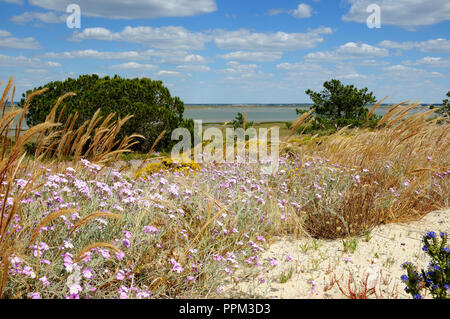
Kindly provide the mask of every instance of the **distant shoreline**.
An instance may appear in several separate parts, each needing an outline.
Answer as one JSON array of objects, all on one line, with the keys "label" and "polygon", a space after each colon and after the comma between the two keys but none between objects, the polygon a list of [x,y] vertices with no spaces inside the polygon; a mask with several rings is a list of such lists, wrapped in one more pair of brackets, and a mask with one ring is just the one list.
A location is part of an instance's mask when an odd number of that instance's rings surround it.
[{"label": "distant shoreline", "polygon": [[[246,108],[250,109],[259,108],[308,108],[314,104],[304,103],[306,104],[184,104],[185,109],[194,110],[210,109],[241,108]],[[429,103],[418,104],[421,107],[427,107],[433,105],[439,107],[443,105],[442,103],[435,103],[427,104]],[[378,107],[383,108],[389,108],[397,103],[390,103],[388,104],[382,104]],[[369,105],[367,108],[369,109],[375,105]]]}]

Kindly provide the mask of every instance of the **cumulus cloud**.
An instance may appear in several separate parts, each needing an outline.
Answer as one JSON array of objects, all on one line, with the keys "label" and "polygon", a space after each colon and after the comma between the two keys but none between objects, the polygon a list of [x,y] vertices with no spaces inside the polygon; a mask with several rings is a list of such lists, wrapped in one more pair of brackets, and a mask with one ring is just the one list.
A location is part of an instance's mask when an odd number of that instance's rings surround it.
[{"label": "cumulus cloud", "polygon": [[9,3],[18,4],[22,5],[23,4],[23,0],[0,0],[0,2],[5,2]]},{"label": "cumulus cloud", "polygon": [[437,39],[434,39],[426,41],[416,42],[409,41],[405,42],[399,42],[387,40],[381,42],[377,45],[387,48],[404,50],[408,50],[417,49],[423,52],[437,52],[439,53],[450,52],[450,40],[439,38]]},{"label": "cumulus cloud", "polygon": [[33,68],[52,67],[61,67],[61,63],[53,62],[49,61],[49,62],[42,61],[38,58],[29,58],[22,55],[18,56],[10,56],[2,54],[0,54],[0,66],[5,67],[29,67]]},{"label": "cumulus cloud", "polygon": [[298,50],[315,48],[316,46],[324,41],[323,35],[328,35],[333,33],[333,29],[326,27],[322,27],[310,30],[304,33],[294,33],[276,32],[258,33],[243,29],[235,31],[215,31],[214,41],[219,48],[229,50],[240,50],[265,51]]},{"label": "cumulus cloud", "polygon": [[312,16],[312,7],[306,4],[300,3],[296,9],[292,10],[289,12],[293,17],[298,18],[308,18]]},{"label": "cumulus cloud", "polygon": [[280,8],[276,8],[274,9],[270,9],[266,14],[266,15],[271,16],[279,15],[280,14],[284,12],[285,12],[285,10]]},{"label": "cumulus cloud", "polygon": [[47,52],[42,56],[46,58],[71,59],[75,59],[80,58],[80,59],[87,58],[97,59],[116,60],[141,59],[149,58],[147,57],[154,51],[150,50],[143,52],[132,51],[116,52],[103,52],[95,50],[90,49],[82,50],[60,52],[57,53],[53,52]]},{"label": "cumulus cloud", "polygon": [[203,56],[196,54],[189,54],[184,57],[183,62],[188,63],[198,64],[202,64],[206,62],[205,58]]},{"label": "cumulus cloud", "polygon": [[156,59],[159,63],[170,64],[174,65],[177,64],[183,64],[196,65],[203,64],[207,62],[207,58],[204,57],[198,54],[193,54],[187,51],[167,50],[157,50],[151,52],[150,56]]},{"label": "cumulus cloud", "polygon": [[162,70],[158,72],[157,75],[163,77],[185,77],[185,76],[189,77],[193,76],[189,73],[185,73],[177,71],[169,70]]},{"label": "cumulus cloud", "polygon": [[241,61],[252,62],[266,62],[278,60],[282,57],[282,52],[276,51],[262,52],[240,51],[235,51],[223,55],[219,55],[219,59],[220,58],[227,60]]},{"label": "cumulus cloud", "polygon": [[398,80],[409,81],[416,81],[417,79],[432,78],[441,78],[445,76],[439,72],[434,72],[436,71],[431,72],[421,69],[409,67],[399,64],[400,65],[395,65],[383,68],[382,69],[385,73],[389,74],[389,76],[394,78]]},{"label": "cumulus cloud", "polygon": [[33,21],[37,21],[45,23],[49,23],[52,24],[65,22],[67,18],[67,14],[59,15],[58,15],[54,12],[44,12],[46,13],[38,12],[26,12],[18,16],[13,16],[9,19],[14,23],[19,24],[24,24]]},{"label": "cumulus cloud", "polygon": [[125,70],[156,70],[157,68],[156,66],[149,64],[144,64],[133,62],[127,62],[129,63],[125,63],[114,65],[111,66],[112,69]]},{"label": "cumulus cloud", "polygon": [[405,64],[410,65],[422,65],[432,67],[450,67],[450,58],[446,57],[447,58],[437,57],[433,57],[427,56],[423,58],[415,61],[414,62],[410,61],[406,61]]},{"label": "cumulus cloud", "polygon": [[[129,0],[125,1],[121,0],[79,0],[75,2],[80,6],[83,15],[87,16],[108,18],[113,19],[149,19],[165,17],[180,17],[211,13],[217,10],[217,6],[215,0],[198,0],[194,1],[190,0]],[[74,2],[73,0],[28,0],[30,4],[54,11],[65,11],[68,5]]]},{"label": "cumulus cloud", "polygon": [[420,26],[431,25],[450,19],[450,2],[446,0],[380,0],[376,1],[372,0],[346,0],[351,6],[349,12],[342,17],[343,21],[347,21],[365,23],[370,14],[366,11],[368,6],[375,3],[379,5],[381,9],[381,23],[387,25],[394,25],[409,28]]},{"label": "cumulus cloud", "polygon": [[271,76],[270,74],[266,74],[260,70],[260,66],[256,64],[242,64],[236,61],[228,61],[227,64],[227,68],[219,70],[217,72],[226,76],[223,80],[230,81],[244,81],[257,78],[259,79],[265,77]]},{"label": "cumulus cloud", "polygon": [[299,83],[300,86],[304,87],[306,86],[313,89],[321,89],[323,82],[333,78],[339,79],[343,81],[347,80],[351,81],[355,81],[360,84],[369,78],[367,76],[356,71],[352,65],[341,63],[333,64],[332,67],[327,67],[317,63],[311,62],[298,62],[294,63],[282,63],[277,65],[277,69],[286,73],[285,78],[286,81],[294,83]]},{"label": "cumulus cloud", "polygon": [[180,71],[197,72],[207,72],[211,70],[212,69],[208,66],[204,65],[180,65],[175,68]]},{"label": "cumulus cloud", "polygon": [[384,48],[379,48],[368,44],[362,43],[349,42],[332,51],[317,52],[311,53],[306,55],[305,59],[310,60],[329,62],[334,61],[340,61],[350,59],[366,59],[372,57],[385,57],[389,56],[388,50]]},{"label": "cumulus cloud", "polygon": [[11,33],[7,31],[4,30],[0,30],[0,37],[4,37],[11,36]]},{"label": "cumulus cloud", "polygon": [[40,45],[33,37],[21,38],[12,37],[11,34],[7,31],[0,30],[0,48],[21,49],[40,49],[41,47]]},{"label": "cumulus cloud", "polygon": [[300,3],[297,7],[297,8],[291,10],[287,10],[279,8],[271,9],[267,11],[266,15],[271,16],[273,16],[278,15],[283,13],[287,13],[296,18],[308,18],[312,16],[313,8],[309,5],[302,3]]},{"label": "cumulus cloud", "polygon": [[143,27],[135,27],[127,26],[120,32],[112,32],[105,28],[87,28],[80,32],[75,32],[71,40],[78,41],[91,39],[107,41],[119,41],[139,43],[152,47],[160,49],[175,50],[199,50],[204,48],[204,44],[210,40],[209,36],[199,32],[192,32],[182,27],[177,26],[155,27],[141,26]]}]

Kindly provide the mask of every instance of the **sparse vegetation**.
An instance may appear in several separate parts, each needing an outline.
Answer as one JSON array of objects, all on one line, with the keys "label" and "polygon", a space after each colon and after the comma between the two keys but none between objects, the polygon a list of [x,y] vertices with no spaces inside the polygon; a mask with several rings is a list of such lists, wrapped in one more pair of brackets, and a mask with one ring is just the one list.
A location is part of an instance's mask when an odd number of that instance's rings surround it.
[{"label": "sparse vegetation", "polygon": [[[372,128],[344,128],[328,136],[297,136],[300,127],[309,125],[314,117],[313,110],[303,114],[295,121],[280,147],[279,169],[272,175],[263,174],[260,163],[175,163],[154,156],[148,164],[157,143],[162,141],[163,129],[147,139],[150,151],[144,157],[130,160],[127,166],[119,164],[120,154],[129,152],[141,136],[119,134],[131,117],[118,118],[98,112],[75,129],[75,115],[68,115],[64,122],[59,107],[71,94],[66,92],[50,106],[41,123],[12,138],[8,136],[14,118],[18,116],[23,120],[32,100],[47,91],[43,89],[28,95],[21,109],[4,114],[0,122],[1,138],[0,188],[1,200],[0,239],[0,297],[8,298],[216,298],[224,294],[223,280],[235,281],[242,275],[237,269],[256,269],[255,279],[262,273],[261,268],[277,266],[275,258],[268,265],[259,258],[273,236],[292,235],[313,237],[311,244],[301,248],[306,252],[310,249],[319,249],[319,239],[343,239],[349,251],[356,249],[356,236],[367,236],[372,228],[382,223],[416,220],[432,210],[448,206],[449,180],[449,124],[427,119],[434,111],[408,116],[414,105],[397,104]],[[376,293],[363,282],[361,288],[349,286],[354,282],[349,280],[347,295],[361,299]],[[5,106],[12,86],[12,80],[6,86],[0,105]],[[293,275],[291,271],[279,276],[281,282]],[[368,121],[373,110],[366,114],[354,113]],[[33,141],[36,145],[27,153],[24,146]],[[311,266],[317,270],[321,261],[315,258]],[[244,115],[241,127],[247,124]]]}]

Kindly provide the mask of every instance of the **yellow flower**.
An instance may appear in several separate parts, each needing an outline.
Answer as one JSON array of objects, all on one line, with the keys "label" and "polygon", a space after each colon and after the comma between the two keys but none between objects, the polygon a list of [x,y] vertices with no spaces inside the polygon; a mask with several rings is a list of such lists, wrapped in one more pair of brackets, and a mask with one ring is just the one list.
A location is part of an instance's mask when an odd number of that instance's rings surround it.
[{"label": "yellow flower", "polygon": [[201,167],[199,164],[192,161],[188,162],[183,161],[177,162],[174,161],[170,158],[165,158],[159,163],[151,163],[137,172],[134,179],[142,178],[146,181],[147,177],[153,174],[161,172],[189,172],[190,170],[195,171],[200,171]]}]

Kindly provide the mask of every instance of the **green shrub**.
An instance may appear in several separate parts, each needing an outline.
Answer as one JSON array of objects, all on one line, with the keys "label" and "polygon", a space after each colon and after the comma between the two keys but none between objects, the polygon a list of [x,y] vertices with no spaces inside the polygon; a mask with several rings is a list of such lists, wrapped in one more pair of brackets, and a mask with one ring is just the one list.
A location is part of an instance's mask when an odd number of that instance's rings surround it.
[{"label": "green shrub", "polygon": [[[231,123],[231,124],[235,129],[239,128],[243,128],[244,122],[244,115],[241,113],[239,111],[235,118]],[[255,122],[251,121],[251,122],[246,121],[245,125],[245,129],[247,129],[253,126]]]},{"label": "green shrub", "polygon": [[[46,117],[59,97],[68,92],[73,92],[77,95],[65,99],[62,104],[58,107],[57,116],[62,112],[60,122],[65,123],[70,114],[78,113],[78,118],[74,128],[81,126],[85,121],[90,120],[97,109],[101,108],[100,116],[104,117],[108,114],[113,113],[122,118],[129,114],[135,115],[124,124],[117,138],[121,139],[125,136],[135,133],[143,135],[145,139],[135,146],[135,150],[148,151],[157,137],[164,130],[168,131],[158,144],[158,148],[168,147],[171,143],[171,131],[180,126],[183,122],[184,103],[177,97],[172,97],[169,91],[161,81],[153,81],[147,78],[124,79],[116,75],[111,78],[107,76],[102,78],[97,75],[92,75],[83,75],[76,79],[69,78],[63,82],[59,81],[51,82],[39,88],[47,87],[48,91],[32,99],[26,116],[27,126],[32,126],[44,122]],[[19,105],[23,108],[25,101],[25,93]],[[27,94],[32,92],[27,90]]]},{"label": "green shrub", "polygon": [[[345,86],[339,80],[334,79],[323,83],[324,90],[320,92],[314,92],[309,89],[305,92],[311,98],[314,103],[310,108],[315,110],[316,119],[309,130],[322,129],[337,129],[349,125],[353,127],[361,126],[366,123],[366,119],[368,112],[367,106],[377,101],[372,92],[368,93],[367,87],[359,90],[352,85]],[[372,117],[368,124],[371,125],[377,121],[378,117]],[[297,114],[302,112],[298,109]]]},{"label": "green shrub", "polygon": [[[450,117],[450,103],[449,99],[445,99],[444,101],[443,99],[443,105],[436,113],[445,117]],[[450,91],[448,92],[447,93],[447,97],[449,97],[450,99]]]}]

